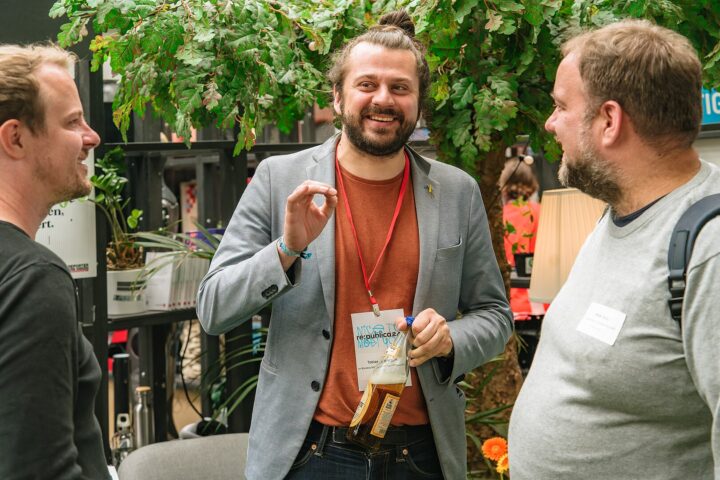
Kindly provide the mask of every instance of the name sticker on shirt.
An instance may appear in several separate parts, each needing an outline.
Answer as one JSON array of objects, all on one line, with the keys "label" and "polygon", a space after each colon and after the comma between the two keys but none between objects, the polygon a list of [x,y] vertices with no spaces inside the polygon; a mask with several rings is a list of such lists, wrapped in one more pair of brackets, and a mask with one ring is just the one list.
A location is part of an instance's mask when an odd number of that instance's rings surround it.
[{"label": "name sticker on shirt", "polygon": [[[380,316],[376,316],[373,312],[351,313],[357,371],[358,385],[359,391],[365,390],[372,371],[382,359],[385,352],[399,332],[395,327],[395,318],[405,316],[402,309],[380,310]],[[411,376],[409,375],[405,386],[411,386]]]},{"label": "name sticker on shirt", "polygon": [[612,346],[615,342],[624,323],[626,317],[625,313],[597,303],[592,303],[578,325],[577,330],[605,343]]}]

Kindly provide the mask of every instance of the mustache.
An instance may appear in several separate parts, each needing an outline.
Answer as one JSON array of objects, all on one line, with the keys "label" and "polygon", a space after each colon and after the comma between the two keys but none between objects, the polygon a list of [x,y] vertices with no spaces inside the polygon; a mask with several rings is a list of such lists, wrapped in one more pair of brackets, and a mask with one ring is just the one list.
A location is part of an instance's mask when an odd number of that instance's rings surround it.
[{"label": "mustache", "polygon": [[361,114],[362,116],[377,115],[385,115],[392,116],[398,119],[402,123],[405,119],[404,114],[400,111],[396,110],[392,108],[382,108],[373,106],[369,106],[362,109]]}]

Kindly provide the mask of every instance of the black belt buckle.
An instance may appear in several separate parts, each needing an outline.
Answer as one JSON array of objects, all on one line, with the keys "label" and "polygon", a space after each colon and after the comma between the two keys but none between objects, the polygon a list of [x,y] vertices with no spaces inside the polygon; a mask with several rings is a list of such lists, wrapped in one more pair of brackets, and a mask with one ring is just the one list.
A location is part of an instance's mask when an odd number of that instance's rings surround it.
[{"label": "black belt buckle", "polygon": [[329,427],[331,435],[331,440],[335,443],[342,444],[346,444],[351,443],[347,438],[347,433],[349,429],[346,427]]}]

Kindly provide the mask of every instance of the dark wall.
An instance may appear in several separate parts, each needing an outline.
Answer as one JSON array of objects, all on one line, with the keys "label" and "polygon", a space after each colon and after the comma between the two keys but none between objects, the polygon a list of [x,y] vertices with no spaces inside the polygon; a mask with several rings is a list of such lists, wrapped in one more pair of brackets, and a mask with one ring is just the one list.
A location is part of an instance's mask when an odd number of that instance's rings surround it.
[{"label": "dark wall", "polygon": [[[56,41],[60,26],[66,21],[68,17],[62,17],[58,19],[51,19],[48,14],[55,0],[0,0],[0,43],[19,43],[23,44],[44,41]],[[88,57],[87,39],[82,44],[72,49],[82,58]]]}]

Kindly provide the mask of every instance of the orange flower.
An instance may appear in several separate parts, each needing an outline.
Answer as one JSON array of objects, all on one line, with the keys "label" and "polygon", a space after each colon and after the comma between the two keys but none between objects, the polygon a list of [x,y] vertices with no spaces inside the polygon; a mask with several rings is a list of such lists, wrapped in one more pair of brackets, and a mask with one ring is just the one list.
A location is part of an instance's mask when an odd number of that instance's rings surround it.
[{"label": "orange flower", "polygon": [[507,454],[508,450],[507,442],[504,438],[500,437],[492,437],[484,442],[481,447],[483,455],[487,458],[494,461],[499,461],[502,456]]},{"label": "orange flower", "polygon": [[508,455],[507,453],[503,455],[502,455],[498,461],[497,462],[496,471],[500,474],[506,473],[509,468]]}]

